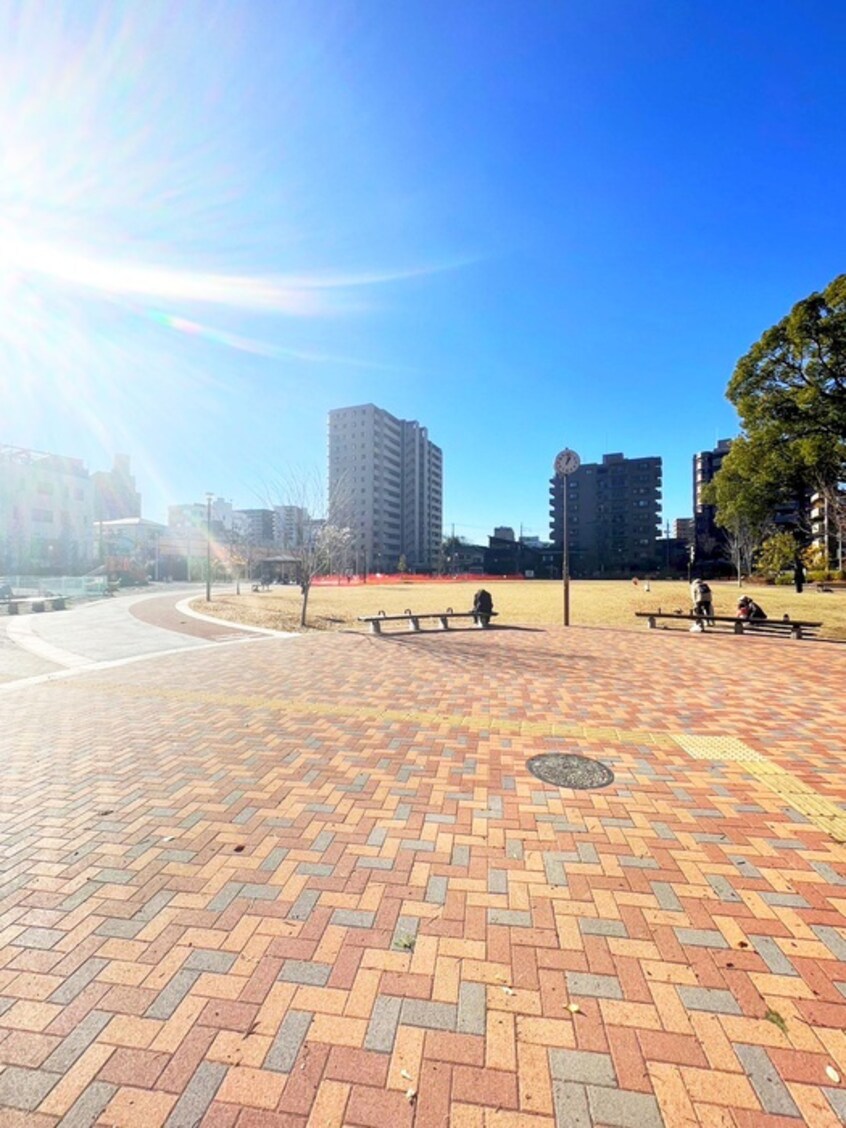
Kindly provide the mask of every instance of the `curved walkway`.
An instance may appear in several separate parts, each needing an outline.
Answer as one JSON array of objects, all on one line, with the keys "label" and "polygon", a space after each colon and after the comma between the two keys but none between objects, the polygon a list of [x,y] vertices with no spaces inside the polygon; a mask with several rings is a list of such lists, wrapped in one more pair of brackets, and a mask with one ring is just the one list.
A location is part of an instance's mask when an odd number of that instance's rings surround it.
[{"label": "curved walkway", "polygon": [[[573,628],[565,630],[312,635],[254,646],[212,646],[20,688],[0,698],[0,791],[3,797],[0,921],[0,1106],[3,1125],[249,1128],[384,1128],[782,1128],[793,1123],[835,1128],[846,1116],[846,778],[843,770],[845,653],[809,643]],[[609,765],[616,779],[602,790],[575,791],[545,784],[527,772],[527,759],[551,751],[587,755]]]},{"label": "curved walkway", "polygon": [[115,598],[73,606],[69,611],[28,614],[2,621],[0,628],[0,688],[7,688],[23,679],[51,676],[64,671],[83,669],[98,665],[137,661],[176,651],[223,643],[256,641],[269,636],[290,637],[276,632],[214,620],[192,611],[188,605],[201,594],[202,588],[185,585],[175,590],[123,594]]}]

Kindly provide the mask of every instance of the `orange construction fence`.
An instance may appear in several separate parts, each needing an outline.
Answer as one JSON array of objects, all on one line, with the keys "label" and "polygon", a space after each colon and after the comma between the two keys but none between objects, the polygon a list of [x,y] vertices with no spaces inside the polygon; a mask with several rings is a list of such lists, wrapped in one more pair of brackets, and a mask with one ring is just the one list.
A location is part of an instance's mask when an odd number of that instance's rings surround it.
[{"label": "orange construction fence", "polygon": [[360,574],[324,576],[314,577],[313,586],[386,585],[424,583],[438,583],[449,584],[465,582],[482,583],[486,582],[519,581],[525,578],[522,574],[514,575],[494,575],[474,573],[464,573],[453,575],[430,575],[407,573],[369,573],[365,576]]}]

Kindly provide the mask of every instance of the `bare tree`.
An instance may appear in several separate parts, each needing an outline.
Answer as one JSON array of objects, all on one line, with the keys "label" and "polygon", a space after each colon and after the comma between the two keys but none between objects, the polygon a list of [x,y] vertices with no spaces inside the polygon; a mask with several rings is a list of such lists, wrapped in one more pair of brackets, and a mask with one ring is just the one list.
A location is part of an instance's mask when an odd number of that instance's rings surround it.
[{"label": "bare tree", "polygon": [[271,482],[264,494],[270,505],[289,505],[299,509],[304,518],[301,543],[290,550],[297,560],[297,578],[302,595],[300,626],[306,626],[309,594],[314,580],[318,575],[328,574],[333,566],[346,560],[353,537],[352,530],[338,522],[338,516],[347,512],[349,492],[345,483],[333,485],[328,491],[318,471],[307,472],[288,470],[280,479]]},{"label": "bare tree", "polygon": [[752,572],[754,559],[756,553],[765,539],[774,528],[770,522],[753,522],[738,517],[724,527],[725,553],[736,569],[738,586],[739,586],[743,575],[748,575]]},{"label": "bare tree", "polygon": [[234,524],[227,532],[227,542],[230,569],[236,584],[236,594],[240,596],[240,582],[242,575],[250,576],[252,557],[252,548],[251,539],[248,532],[238,529]]}]

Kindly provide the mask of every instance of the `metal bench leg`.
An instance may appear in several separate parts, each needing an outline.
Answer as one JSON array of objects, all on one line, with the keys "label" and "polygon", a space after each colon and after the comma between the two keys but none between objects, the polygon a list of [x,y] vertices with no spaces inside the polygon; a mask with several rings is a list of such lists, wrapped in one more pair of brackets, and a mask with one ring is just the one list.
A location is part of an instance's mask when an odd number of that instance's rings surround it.
[{"label": "metal bench leg", "polygon": [[370,632],[377,635],[381,634],[381,623],[376,619],[372,619],[370,625]]},{"label": "metal bench leg", "polygon": [[792,627],[791,634],[792,638],[801,640],[803,636],[801,626],[797,624]]},{"label": "metal bench leg", "polygon": [[648,629],[656,629],[656,620],[655,616],[648,616]]},{"label": "metal bench leg", "polygon": [[441,629],[445,630],[449,629],[449,624],[446,615],[444,615],[439,617],[439,621],[440,623]]},{"label": "metal bench leg", "polygon": [[409,623],[409,630],[413,632],[419,632],[420,628],[419,623],[419,618],[411,616]]},{"label": "metal bench leg", "polygon": [[734,623],[733,630],[735,634],[740,634],[744,633],[744,625],[742,620],[738,620]]}]

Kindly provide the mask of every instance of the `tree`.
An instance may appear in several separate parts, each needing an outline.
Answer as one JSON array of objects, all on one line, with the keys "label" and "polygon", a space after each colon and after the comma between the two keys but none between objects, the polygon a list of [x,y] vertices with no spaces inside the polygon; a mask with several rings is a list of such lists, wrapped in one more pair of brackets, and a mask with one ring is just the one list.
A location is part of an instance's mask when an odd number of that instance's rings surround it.
[{"label": "tree", "polygon": [[444,563],[444,572],[453,573],[456,571],[454,564],[456,555],[460,550],[462,546],[462,540],[454,534],[443,539],[440,555]]},{"label": "tree", "polygon": [[716,507],[716,523],[724,530],[727,551],[736,568],[739,583],[742,575],[752,572],[754,555],[773,528],[773,512],[781,497],[784,487],[782,468],[763,457],[756,444],[742,437],[734,441],[714,479],[703,488],[703,501]]},{"label": "tree", "polygon": [[[824,290],[798,302],[787,316],[769,330],[738,362],[727,389],[727,397],[737,408],[752,457],[746,460],[752,486],[757,490],[764,486],[771,499],[789,492],[793,499],[804,498],[812,491],[828,492],[846,477],[846,275],[839,275]],[[736,458],[734,445],[722,467]]]},{"label": "tree", "polygon": [[757,568],[759,572],[773,579],[793,566],[797,557],[797,543],[795,538],[791,533],[783,531],[775,533],[764,541],[759,552],[757,562]]},{"label": "tree", "polygon": [[239,529],[233,524],[227,531],[228,552],[230,569],[236,584],[236,594],[240,596],[240,580],[243,573],[249,576],[252,551],[249,537],[247,533]]},{"label": "tree", "polygon": [[[297,560],[297,577],[302,595],[300,626],[306,626],[308,601],[312,584],[317,575],[329,573],[334,562],[343,561],[353,540],[352,530],[338,522],[337,517],[343,514],[348,504],[349,493],[344,482],[336,485],[327,491],[319,474],[315,471],[305,472],[290,469],[284,476],[265,489],[266,498],[284,498],[287,505],[292,505],[311,515],[308,527],[303,530],[303,542],[291,551]],[[327,511],[335,520],[317,519],[313,515]]]},{"label": "tree", "polygon": [[814,491],[832,499],[846,474],[846,274],[835,278],[824,290],[797,303],[786,317],[765,332],[759,341],[738,361],[726,393],[739,412],[744,434],[733,444],[705,497],[717,507],[716,522],[728,531],[735,547],[762,535],[777,506],[788,504],[794,511],[794,528],[806,541],[810,532],[809,498]]},{"label": "tree", "polygon": [[407,560],[405,554],[401,554],[398,560],[397,569],[398,572],[403,575],[408,572],[408,565]]},{"label": "tree", "polygon": [[823,437],[840,445],[841,460],[846,436],[846,277],[845,273],[834,279],[822,293],[815,293],[795,305],[788,316],[764,333],[761,338],[737,364],[727,391],[728,398],[736,406],[747,434],[765,431],[786,441]]}]

